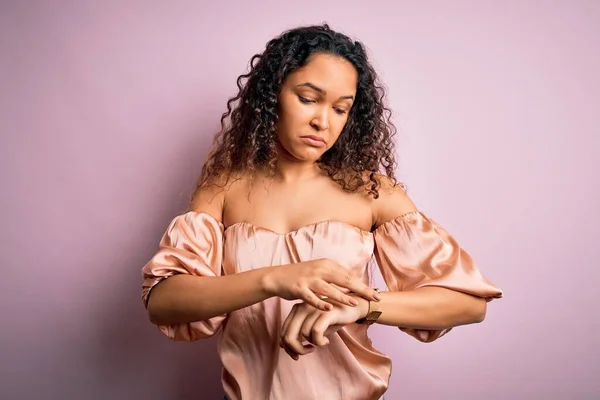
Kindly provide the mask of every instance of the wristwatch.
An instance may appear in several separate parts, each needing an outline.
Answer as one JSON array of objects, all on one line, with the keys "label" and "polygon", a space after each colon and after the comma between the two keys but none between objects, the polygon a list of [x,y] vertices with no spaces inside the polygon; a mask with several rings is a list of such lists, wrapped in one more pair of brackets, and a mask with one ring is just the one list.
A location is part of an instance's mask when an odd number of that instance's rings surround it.
[{"label": "wristwatch", "polygon": [[[382,313],[379,309],[379,303],[374,301],[369,300],[369,306],[368,311],[366,316],[357,320],[356,323],[358,324],[371,325],[376,322]],[[374,289],[378,292],[380,290]]]}]

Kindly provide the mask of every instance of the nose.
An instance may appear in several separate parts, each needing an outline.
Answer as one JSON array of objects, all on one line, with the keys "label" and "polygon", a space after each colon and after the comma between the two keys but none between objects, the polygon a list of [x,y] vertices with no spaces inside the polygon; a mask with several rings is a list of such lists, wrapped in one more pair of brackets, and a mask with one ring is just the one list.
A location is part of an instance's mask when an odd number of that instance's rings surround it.
[{"label": "nose", "polygon": [[311,126],[318,131],[322,131],[328,129],[329,127],[328,115],[329,115],[328,111],[328,107],[320,107],[318,112],[317,112],[311,121]]}]

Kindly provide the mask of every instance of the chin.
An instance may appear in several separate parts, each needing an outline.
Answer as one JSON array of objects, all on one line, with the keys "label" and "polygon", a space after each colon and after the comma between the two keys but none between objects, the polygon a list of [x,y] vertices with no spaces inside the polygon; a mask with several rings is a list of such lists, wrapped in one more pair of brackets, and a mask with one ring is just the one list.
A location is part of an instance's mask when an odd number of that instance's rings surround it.
[{"label": "chin", "polygon": [[323,155],[324,151],[320,151],[315,149],[298,149],[292,153],[292,157],[298,161],[309,162],[315,162],[319,160]]},{"label": "chin", "polygon": [[301,162],[315,162],[319,160],[326,150],[319,149],[306,146],[294,146],[290,148],[286,148],[282,146],[283,154],[285,157]]}]

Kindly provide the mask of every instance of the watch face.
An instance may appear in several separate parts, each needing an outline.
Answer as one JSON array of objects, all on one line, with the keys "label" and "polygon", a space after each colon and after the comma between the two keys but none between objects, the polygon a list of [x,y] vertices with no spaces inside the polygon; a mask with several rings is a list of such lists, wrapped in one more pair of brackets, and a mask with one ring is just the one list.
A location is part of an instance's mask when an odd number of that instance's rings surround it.
[{"label": "watch face", "polygon": [[371,311],[367,316],[356,321],[356,323],[361,324],[370,325],[376,322],[379,317],[382,313],[381,311]]},{"label": "watch face", "polygon": [[367,320],[370,321],[374,322],[378,319],[381,314],[381,312],[379,311],[373,311],[367,316]]}]

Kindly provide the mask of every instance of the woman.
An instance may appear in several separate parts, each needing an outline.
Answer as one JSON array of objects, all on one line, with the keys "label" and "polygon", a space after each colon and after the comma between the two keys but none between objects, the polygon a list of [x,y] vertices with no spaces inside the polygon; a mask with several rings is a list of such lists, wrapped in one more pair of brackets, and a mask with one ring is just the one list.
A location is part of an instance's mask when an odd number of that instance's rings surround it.
[{"label": "woman", "polygon": [[[299,399],[353,400],[380,399],[388,387],[392,360],[372,347],[366,331],[373,322],[394,326],[423,342],[433,342],[456,326],[480,322],[485,318],[486,304],[503,293],[481,275],[472,260],[451,235],[417,208],[394,177],[393,126],[383,102],[383,92],[362,45],[324,25],[293,29],[270,41],[262,55],[253,56],[249,73],[238,78],[239,94],[228,102],[228,111],[221,119],[222,129],[206,162],[188,212],[175,217],[162,238],[159,251],[143,268],[143,299],[151,320],[166,336],[183,342],[209,337],[220,331],[219,352],[223,365],[222,384],[230,400]],[[372,272],[368,262],[375,258],[389,290],[380,293],[369,285]]]}]

